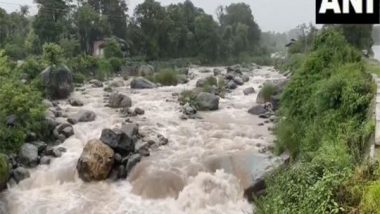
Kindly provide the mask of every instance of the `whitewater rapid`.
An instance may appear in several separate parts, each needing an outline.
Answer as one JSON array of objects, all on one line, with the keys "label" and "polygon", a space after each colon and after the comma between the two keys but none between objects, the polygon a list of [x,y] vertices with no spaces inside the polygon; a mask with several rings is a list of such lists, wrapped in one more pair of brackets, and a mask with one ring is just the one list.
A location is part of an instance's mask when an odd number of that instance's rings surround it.
[{"label": "whitewater rapid", "polygon": [[[2,194],[0,201],[5,208],[3,212],[14,214],[59,214],[63,213],[78,214],[126,214],[183,214],[222,214],[253,213],[253,206],[246,201],[243,196],[243,190],[237,178],[220,170],[212,172],[206,169],[205,163],[209,158],[249,151],[257,154],[261,145],[270,145],[273,141],[273,137],[267,129],[274,124],[257,125],[264,121],[246,111],[255,104],[257,93],[249,96],[244,96],[243,90],[248,87],[253,87],[257,90],[267,80],[284,78],[270,67],[264,67],[250,72],[250,81],[227,95],[220,103],[218,111],[200,113],[201,119],[184,121],[180,119],[180,107],[173,93],[179,93],[186,89],[194,89],[197,79],[213,74],[205,74],[199,73],[200,68],[190,69],[190,73],[195,73],[197,77],[186,84],[149,90],[133,90],[128,87],[122,87],[115,89],[132,97],[133,107],[139,107],[145,110],[145,115],[130,119],[140,125],[140,132],[147,137],[161,134],[169,139],[169,144],[155,149],[151,151],[151,156],[138,166],[143,171],[141,177],[144,187],[154,189],[149,191],[161,191],[164,185],[170,186],[172,181],[184,182],[184,187],[177,197],[155,200],[149,199],[133,193],[133,186],[129,180],[124,180],[116,182],[108,181],[93,183],[85,183],[80,180],[76,171],[76,164],[84,146],[89,140],[100,137],[102,129],[116,127],[126,120],[116,110],[105,107],[103,89],[86,86],[75,92],[74,96],[80,98],[84,103],[84,107],[72,107],[65,101],[60,101],[60,107],[64,110],[64,114],[70,115],[82,109],[94,111],[97,116],[95,121],[88,123],[81,123],[74,125],[75,135],[68,139],[60,146],[68,149],[61,158],[54,159],[49,166],[41,165],[31,171],[31,177],[10,188]],[[267,152],[268,160],[272,155]]]}]

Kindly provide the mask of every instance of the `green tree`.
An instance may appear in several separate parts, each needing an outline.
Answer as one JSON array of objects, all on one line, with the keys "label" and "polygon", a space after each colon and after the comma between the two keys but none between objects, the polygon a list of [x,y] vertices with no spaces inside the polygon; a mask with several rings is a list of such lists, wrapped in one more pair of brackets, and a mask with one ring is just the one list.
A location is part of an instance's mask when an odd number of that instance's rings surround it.
[{"label": "green tree", "polygon": [[45,43],[43,47],[43,57],[46,62],[49,66],[54,66],[58,65],[62,62],[63,52],[62,48],[58,45],[53,43]]},{"label": "green tree", "polygon": [[64,31],[65,26],[64,25],[66,16],[69,11],[69,8],[65,0],[36,0],[36,3],[39,4],[39,9],[38,13],[35,18],[33,25],[34,31],[39,38],[42,44],[49,42],[58,42],[61,35]]}]

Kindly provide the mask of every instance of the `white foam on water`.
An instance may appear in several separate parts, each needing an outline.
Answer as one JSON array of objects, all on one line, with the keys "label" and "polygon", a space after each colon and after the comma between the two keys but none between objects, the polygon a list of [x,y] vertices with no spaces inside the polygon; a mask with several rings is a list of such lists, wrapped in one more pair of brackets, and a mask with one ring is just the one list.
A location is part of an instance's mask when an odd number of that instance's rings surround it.
[{"label": "white foam on water", "polygon": [[79,179],[76,170],[76,164],[84,146],[88,140],[100,137],[102,129],[118,126],[125,120],[113,109],[104,107],[103,96],[105,92],[101,89],[86,87],[85,93],[75,92],[75,96],[80,97],[86,105],[79,108],[72,107],[63,102],[61,106],[67,114],[72,114],[80,109],[93,110],[97,116],[95,121],[88,123],[79,123],[74,126],[75,134],[61,145],[68,150],[61,158],[54,159],[49,166],[40,166],[31,170],[31,177],[4,192],[0,200],[7,208],[9,214],[59,214],[63,213],[78,214],[111,214],[153,214],[158,213],[176,214],[253,213],[253,207],[243,197],[243,191],[240,186],[237,178],[222,171],[210,172],[205,169],[204,162],[208,157],[228,154],[236,152],[250,150],[257,151],[257,144],[265,145],[272,142],[273,138],[267,129],[271,125],[260,126],[256,125],[262,121],[256,116],[248,114],[247,110],[254,105],[257,94],[244,97],[243,90],[248,87],[254,87],[257,91],[260,84],[269,79],[282,79],[283,77],[269,68],[263,68],[250,73],[251,77],[250,81],[232,92],[220,101],[220,111],[199,113],[203,119],[183,121],[179,119],[180,113],[180,107],[172,93],[194,88],[197,79],[212,74],[200,74],[197,68],[190,70],[198,76],[187,84],[148,90],[132,90],[126,87],[117,88],[132,98],[134,107],[139,107],[145,109],[145,115],[131,119],[139,124],[141,132],[148,136],[154,133],[161,133],[170,140],[169,144],[158,148],[151,152],[151,156],[143,161],[149,165],[142,170],[153,170],[149,173],[170,173],[174,174],[185,183],[184,187],[177,198],[170,198],[155,200],[147,199],[132,193],[133,187],[129,181],[85,183]]}]

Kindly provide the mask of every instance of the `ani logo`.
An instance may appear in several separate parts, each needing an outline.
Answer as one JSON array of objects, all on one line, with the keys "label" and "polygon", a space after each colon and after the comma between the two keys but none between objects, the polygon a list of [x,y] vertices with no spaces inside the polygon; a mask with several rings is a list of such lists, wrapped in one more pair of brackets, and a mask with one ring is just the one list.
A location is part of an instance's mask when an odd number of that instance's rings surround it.
[{"label": "ani logo", "polygon": [[380,0],[316,0],[316,20],[317,24],[376,24],[380,23]]}]

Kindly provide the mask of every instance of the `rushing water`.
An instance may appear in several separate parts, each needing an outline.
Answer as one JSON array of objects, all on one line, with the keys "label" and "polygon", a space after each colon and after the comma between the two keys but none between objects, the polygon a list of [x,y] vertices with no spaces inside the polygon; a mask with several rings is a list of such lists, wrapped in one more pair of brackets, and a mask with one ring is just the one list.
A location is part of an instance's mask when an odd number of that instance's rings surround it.
[{"label": "rushing water", "polygon": [[380,45],[376,45],[378,46],[374,46],[373,49],[375,56],[375,58],[379,60],[380,62]]},{"label": "rushing water", "polygon": [[[263,120],[247,113],[248,108],[255,104],[256,94],[249,96],[244,96],[242,90],[252,85],[258,91],[258,86],[268,79],[279,79],[283,77],[269,68],[264,68],[259,70],[252,71],[250,81],[227,95],[225,99],[221,99],[220,110],[213,112],[201,113],[202,119],[183,121],[179,119],[180,113],[180,107],[172,93],[194,88],[198,78],[210,74],[200,74],[197,69],[190,69],[198,76],[187,84],[150,90],[132,90],[127,87],[118,88],[119,91],[127,94],[132,98],[134,107],[141,107],[146,111],[145,115],[131,119],[140,125],[140,131],[147,137],[155,135],[159,133],[167,137],[170,141],[168,145],[157,148],[151,151],[151,156],[138,166],[131,178],[127,180],[115,182],[107,181],[87,184],[81,181],[78,177],[76,170],[76,164],[84,146],[88,140],[99,137],[103,129],[118,126],[125,120],[116,110],[104,107],[104,97],[105,92],[101,89],[86,87],[84,92],[78,91],[73,95],[81,98],[85,104],[83,107],[71,107],[64,100],[60,103],[66,114],[71,114],[81,109],[93,110],[97,115],[96,121],[88,123],[80,123],[74,126],[75,134],[60,146],[67,148],[67,152],[60,158],[52,160],[50,166],[39,166],[31,171],[31,177],[23,181],[18,185],[10,188],[2,196],[2,201],[7,207],[7,213],[16,214],[40,214],[71,213],[76,214],[91,213],[98,214],[118,213],[143,214],[166,213],[170,214],[191,213],[252,213],[252,206],[243,197],[243,191],[237,178],[220,170],[213,172],[207,169],[205,162],[211,157],[215,157],[249,151],[257,154],[259,146],[269,144],[274,140],[268,130],[269,124],[262,126],[256,125]],[[174,196],[159,200],[147,199],[146,195],[159,197],[167,192]],[[182,189],[178,194],[177,188]]]}]

